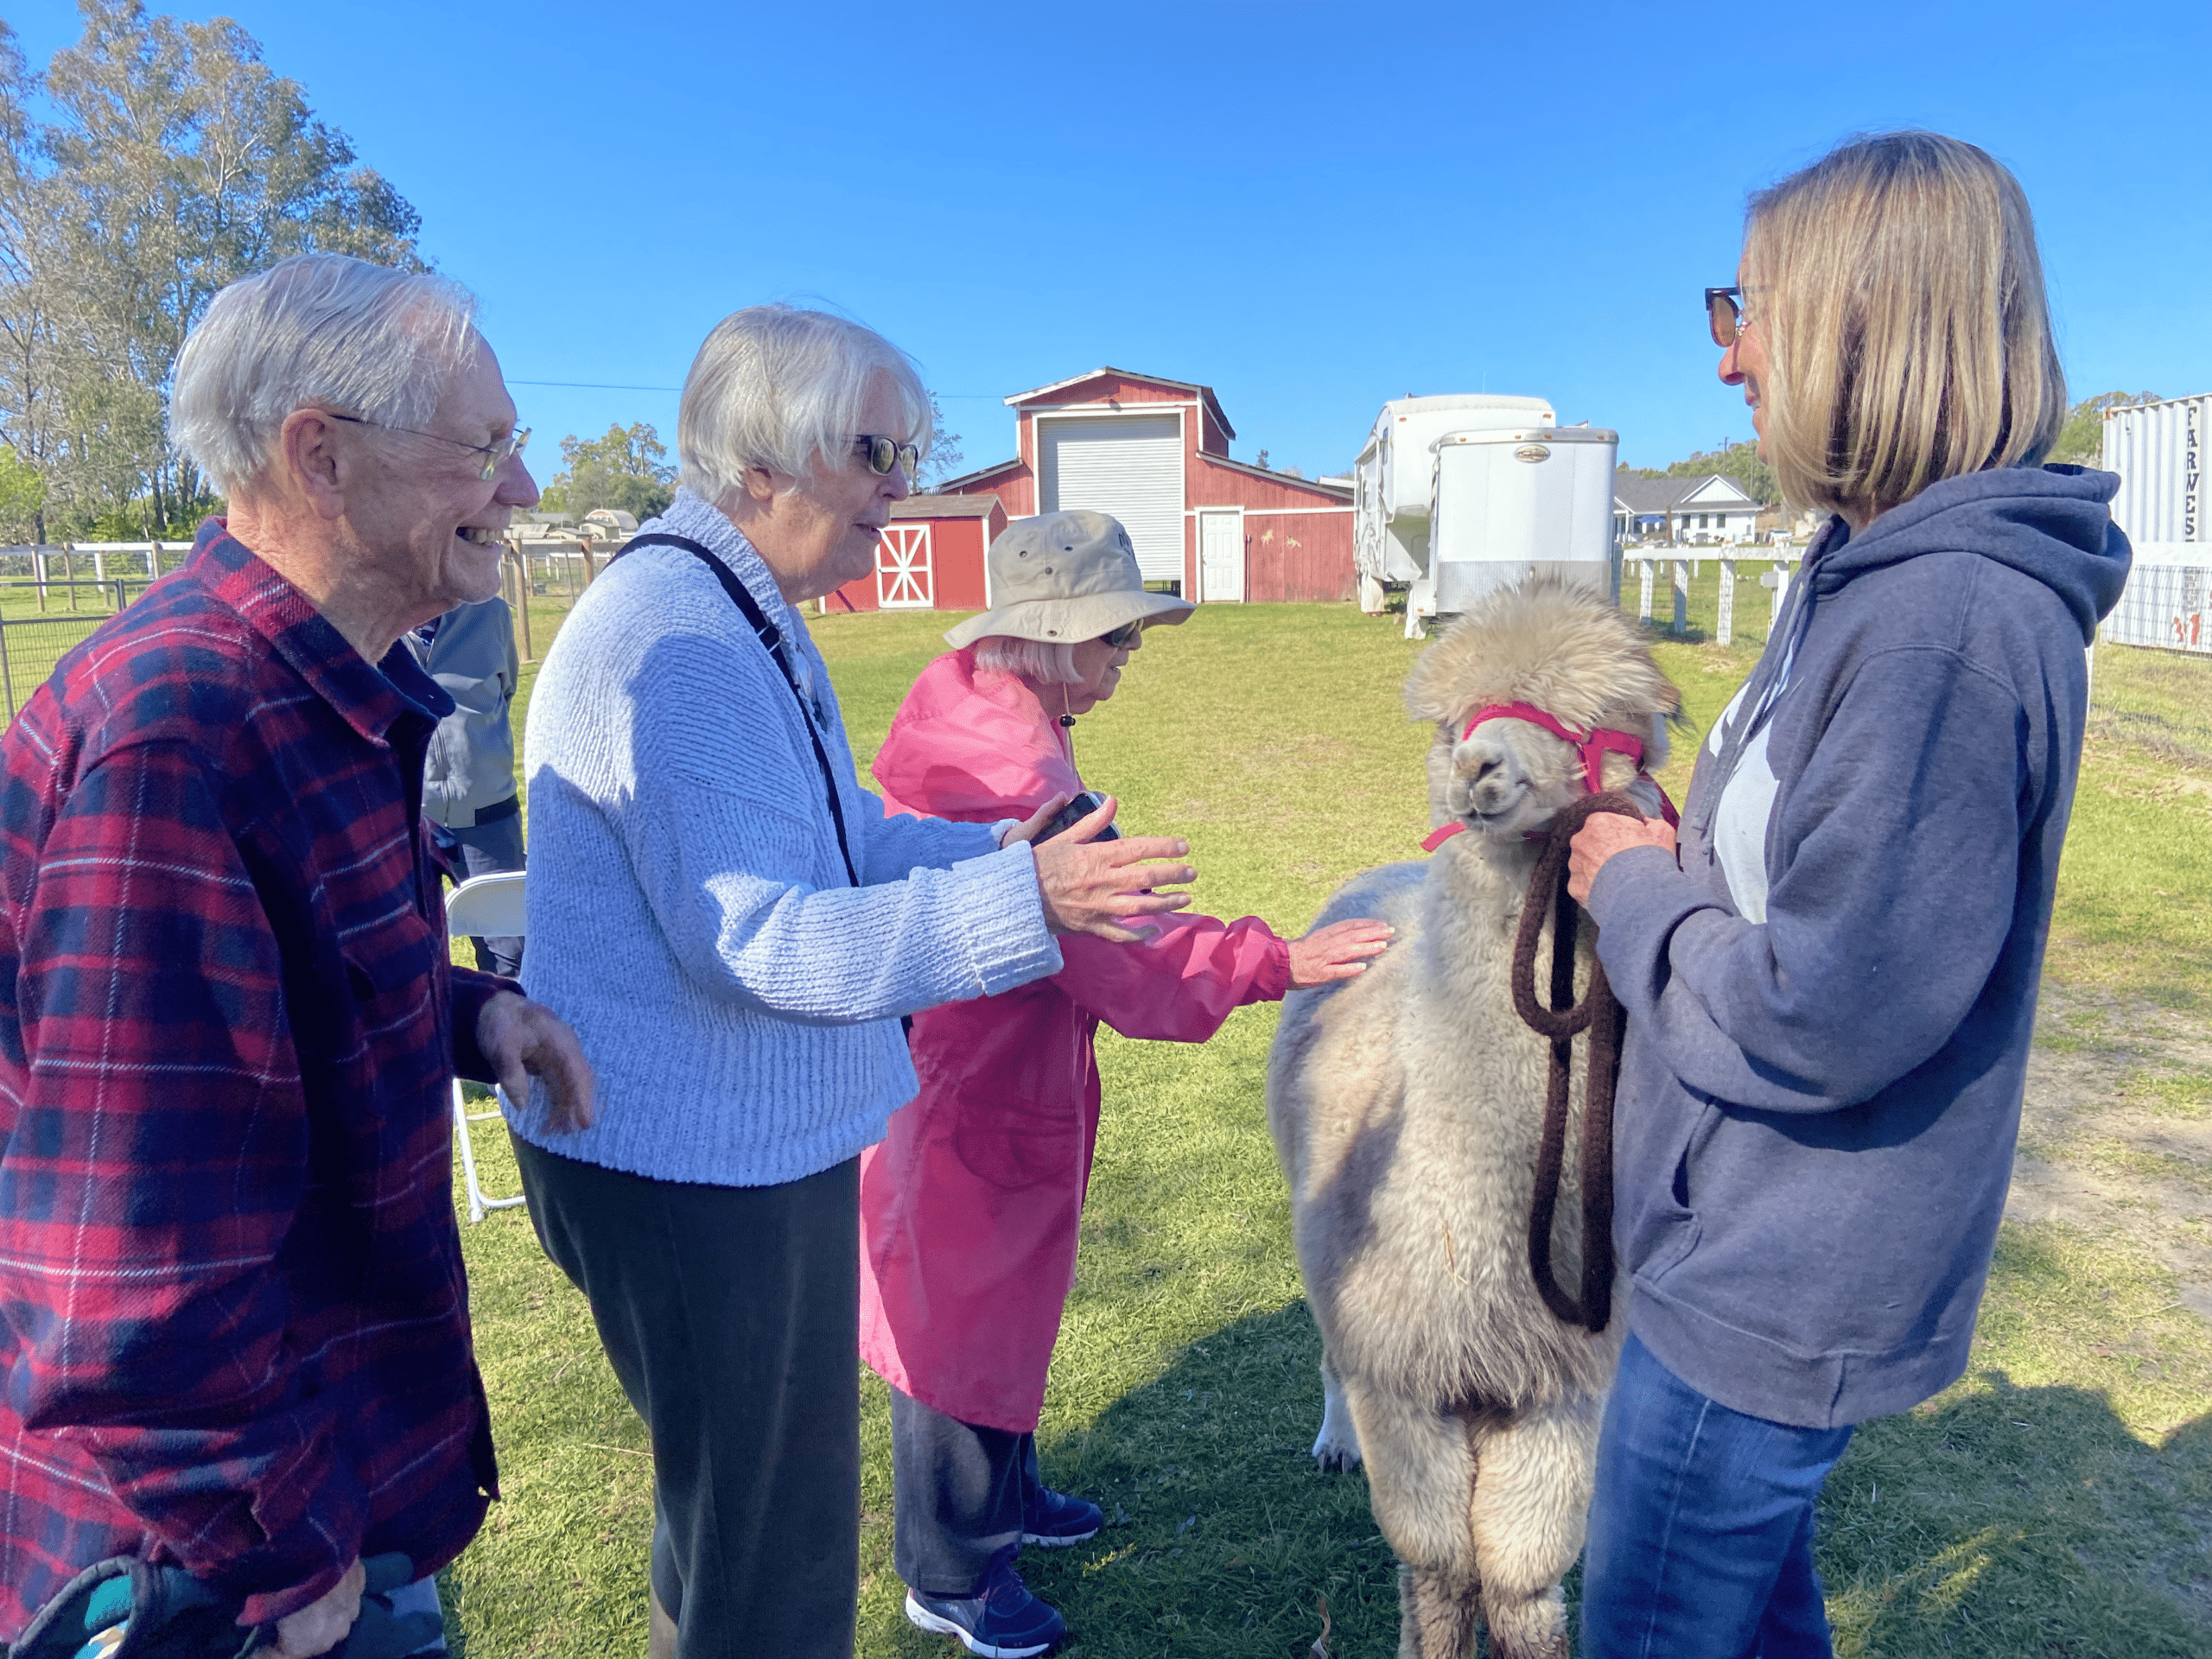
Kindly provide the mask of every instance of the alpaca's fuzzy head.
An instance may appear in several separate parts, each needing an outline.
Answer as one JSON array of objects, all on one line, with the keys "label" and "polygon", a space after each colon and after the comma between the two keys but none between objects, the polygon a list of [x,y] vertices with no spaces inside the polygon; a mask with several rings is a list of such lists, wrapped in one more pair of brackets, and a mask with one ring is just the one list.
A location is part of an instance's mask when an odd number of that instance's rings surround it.
[{"label": "alpaca's fuzzy head", "polygon": [[[1680,719],[1681,693],[1658,668],[1634,624],[1603,597],[1579,584],[1545,575],[1484,595],[1421,657],[1406,686],[1407,706],[1414,718],[1433,722],[1437,733],[1428,760],[1433,824],[1458,821],[1491,841],[1510,841],[1543,826],[1584,791],[1582,764],[1574,747],[1532,722],[1504,718],[1486,721],[1462,741],[1465,722],[1484,706],[1524,702],[1573,728],[1615,728],[1643,738],[1647,769],[1665,763],[1668,724]],[[1607,789],[1627,788],[1637,769],[1625,756],[1608,753],[1602,779]]]}]

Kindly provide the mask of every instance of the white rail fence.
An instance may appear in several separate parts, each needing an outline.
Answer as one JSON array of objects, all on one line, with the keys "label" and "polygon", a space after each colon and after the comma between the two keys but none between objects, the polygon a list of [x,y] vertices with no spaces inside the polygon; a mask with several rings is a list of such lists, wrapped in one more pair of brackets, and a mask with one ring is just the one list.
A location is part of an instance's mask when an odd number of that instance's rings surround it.
[{"label": "white rail fence", "polygon": [[1726,556],[1711,559],[1671,553],[1662,556],[1629,553],[1623,560],[1624,574],[1633,569],[1638,580],[1638,619],[1648,623],[1655,620],[1655,597],[1663,580],[1672,601],[1668,632],[1678,637],[1688,633],[1691,585],[1700,566],[1710,561],[1719,567],[1714,643],[1733,644],[1736,622],[1736,589],[1743,575],[1756,573],[1758,585],[1770,594],[1769,632],[1778,620],[1789,588],[1802,563],[1804,550],[1795,546],[1777,548],[1743,556]]}]

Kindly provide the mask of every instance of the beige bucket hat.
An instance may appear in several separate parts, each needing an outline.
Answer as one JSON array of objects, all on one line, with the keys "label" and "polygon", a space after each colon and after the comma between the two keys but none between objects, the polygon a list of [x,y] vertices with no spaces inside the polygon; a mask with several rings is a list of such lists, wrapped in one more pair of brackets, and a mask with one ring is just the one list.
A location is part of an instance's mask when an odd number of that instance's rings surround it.
[{"label": "beige bucket hat", "polygon": [[987,567],[995,607],[961,624],[943,636],[957,649],[993,634],[1065,645],[1095,639],[1135,620],[1179,625],[1197,608],[1191,601],[1146,590],[1128,533],[1116,519],[1092,509],[1073,509],[1014,520],[995,539],[987,553]]}]

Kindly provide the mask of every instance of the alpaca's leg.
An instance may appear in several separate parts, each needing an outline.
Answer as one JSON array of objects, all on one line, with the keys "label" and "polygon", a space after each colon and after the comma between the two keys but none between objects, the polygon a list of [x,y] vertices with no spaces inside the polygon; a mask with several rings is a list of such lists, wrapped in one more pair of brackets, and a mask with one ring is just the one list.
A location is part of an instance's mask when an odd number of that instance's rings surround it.
[{"label": "alpaca's leg", "polygon": [[1360,1445],[1345,1399],[1344,1385],[1325,1352],[1319,1369],[1324,1388],[1324,1419],[1311,1452],[1322,1471],[1334,1472],[1356,1469],[1362,1461]]},{"label": "alpaca's leg", "polygon": [[1365,1459],[1371,1506],[1376,1522],[1401,1560],[1402,1659],[1462,1659],[1471,1654],[1480,1587],[1470,1519],[1477,1466],[1464,1419],[1453,1411],[1377,1389],[1355,1376],[1343,1379],[1346,1402]]},{"label": "alpaca's leg", "polygon": [[1402,1610],[1402,1630],[1399,1659],[1473,1659],[1480,1598],[1476,1587],[1402,1563],[1399,1573]]},{"label": "alpaca's leg", "polygon": [[1479,1469],[1472,1502],[1474,1546],[1484,1586],[1484,1609],[1494,1659],[1566,1659],[1568,1653],[1560,1582],[1582,1549],[1593,1484],[1594,1458],[1603,1399],[1582,1397],[1534,1409],[1486,1426],[1479,1438]]}]

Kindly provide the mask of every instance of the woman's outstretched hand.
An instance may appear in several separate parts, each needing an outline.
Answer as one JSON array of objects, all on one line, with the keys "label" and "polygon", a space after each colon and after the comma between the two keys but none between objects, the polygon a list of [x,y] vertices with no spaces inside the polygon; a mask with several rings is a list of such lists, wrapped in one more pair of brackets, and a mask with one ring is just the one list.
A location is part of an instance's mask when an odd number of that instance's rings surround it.
[{"label": "woman's outstretched hand", "polygon": [[1153,892],[1157,887],[1185,884],[1195,879],[1195,868],[1186,862],[1163,863],[1152,861],[1184,860],[1190,851],[1186,841],[1167,837],[1127,837],[1103,842],[1095,839],[1112,822],[1117,803],[1109,796],[1098,809],[1049,841],[1033,841],[1066,800],[1058,799],[1007,836],[1008,842],[1024,838],[1033,842],[1036,873],[1046,923],[1052,932],[1086,932],[1118,943],[1135,943],[1150,937],[1150,929],[1126,925],[1126,919],[1172,912],[1189,905],[1189,894]]},{"label": "woman's outstretched hand", "polygon": [[1389,925],[1369,918],[1355,918],[1338,922],[1313,931],[1288,944],[1293,988],[1313,987],[1363,973],[1366,960],[1382,954],[1395,931]]}]

